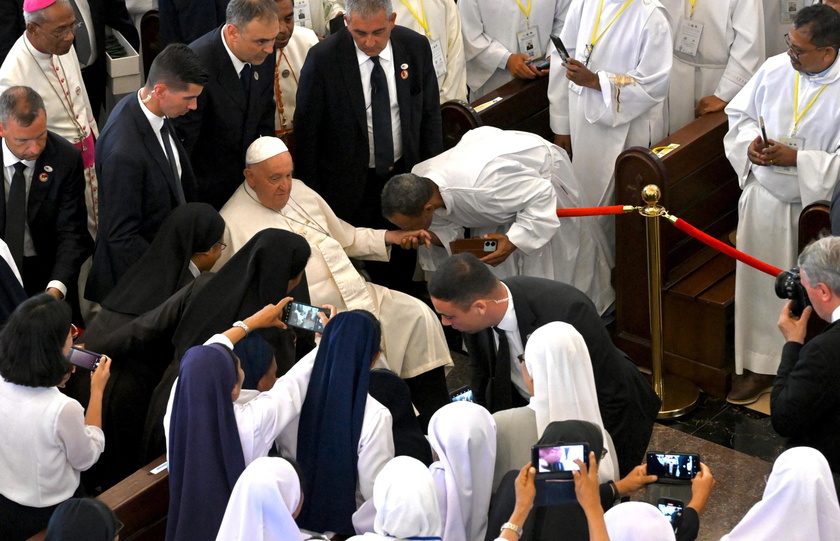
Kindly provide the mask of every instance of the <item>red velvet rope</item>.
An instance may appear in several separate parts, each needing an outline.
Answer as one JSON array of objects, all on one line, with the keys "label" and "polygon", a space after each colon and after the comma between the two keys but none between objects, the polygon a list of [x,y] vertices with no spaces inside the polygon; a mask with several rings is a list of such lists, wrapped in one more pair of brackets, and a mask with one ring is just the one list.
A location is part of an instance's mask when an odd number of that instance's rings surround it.
[{"label": "red velvet rope", "polygon": [[758,270],[766,273],[774,277],[783,271],[773,266],[756,259],[722,242],[707,234],[681,219],[677,218],[673,223],[680,230],[694,237],[715,249],[748,265]]},{"label": "red velvet rope", "polygon": [[621,214],[625,213],[625,207],[622,205],[617,205],[613,206],[598,207],[586,208],[580,208],[558,209],[556,211],[558,217],[574,217],[600,215],[608,215]]}]

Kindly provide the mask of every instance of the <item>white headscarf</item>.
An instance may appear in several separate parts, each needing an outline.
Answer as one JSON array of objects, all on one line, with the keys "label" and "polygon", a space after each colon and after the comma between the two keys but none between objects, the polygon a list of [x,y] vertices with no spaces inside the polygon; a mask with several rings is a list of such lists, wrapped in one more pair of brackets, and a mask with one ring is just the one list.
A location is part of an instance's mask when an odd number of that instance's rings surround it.
[{"label": "white headscarf", "polygon": [[767,540],[808,541],[837,540],[840,536],[840,509],[831,471],[825,458],[819,451],[809,447],[796,447],[783,452],[775,462],[761,501],[757,502],[729,534],[723,537],[720,541],[736,541],[740,540],[761,541]]},{"label": "white headscarf", "polygon": [[301,539],[301,533],[292,516],[299,504],[301,496],[299,478],[294,468],[287,460],[280,458],[261,457],[253,461],[243,472],[236,483],[227,506],[223,520],[217,536],[217,541],[296,541]]},{"label": "white headscarf", "polygon": [[608,432],[603,428],[590,356],[584,339],[574,327],[565,322],[551,322],[537,329],[527,341],[524,356],[527,369],[534,382],[534,395],[529,402],[536,415],[537,433],[541,434],[552,421],[577,420],[589,421],[601,427],[604,435],[604,447],[609,452],[599,463],[599,480],[619,479],[618,462],[614,446]]},{"label": "white headscarf", "polygon": [[675,541],[675,534],[669,521],[655,506],[642,502],[627,502],[615,506],[606,512],[604,516],[610,541]]},{"label": "white headscarf", "polygon": [[441,527],[440,510],[431,473],[425,465],[413,458],[405,456],[399,456],[389,460],[375,479],[373,500],[376,510],[374,525],[375,534],[371,533],[353,537],[349,541],[357,539],[395,541],[420,537],[431,540],[441,540]]},{"label": "white headscarf", "polygon": [[492,494],[493,478],[496,450],[496,427],[492,416],[484,407],[468,402],[456,402],[447,405],[437,411],[432,417],[429,424],[429,437],[432,447],[440,459],[429,467],[437,487],[437,494],[445,499],[439,502],[444,523],[442,537],[447,541],[471,541],[484,539],[487,526],[490,499]]}]

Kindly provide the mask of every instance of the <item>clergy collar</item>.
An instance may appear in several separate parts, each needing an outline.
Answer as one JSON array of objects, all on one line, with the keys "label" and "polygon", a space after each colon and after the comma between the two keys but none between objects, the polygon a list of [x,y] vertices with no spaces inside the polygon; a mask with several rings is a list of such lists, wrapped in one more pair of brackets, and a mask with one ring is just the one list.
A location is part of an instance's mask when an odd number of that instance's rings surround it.
[{"label": "clergy collar", "polygon": [[[393,62],[393,54],[392,50],[391,41],[389,40],[385,48],[378,54],[379,58],[388,62],[391,63]],[[354,47],[356,52],[357,58],[358,63],[360,66],[370,59],[371,57],[362,51],[354,41]]]},{"label": "clergy collar", "polygon": [[808,73],[801,73],[813,82],[824,84],[830,84],[840,79],[840,62],[838,62],[838,58],[840,58],[840,53],[838,53],[833,63],[825,70],[819,73],[812,74]]},{"label": "clergy collar", "polygon": [[22,160],[12,153],[5,142],[5,138],[0,138],[0,145],[2,148],[3,166],[8,167],[12,166],[19,162],[21,162],[29,168],[34,167],[36,160]]},{"label": "clergy collar", "polygon": [[229,56],[237,76],[239,76],[241,71],[246,64],[246,63],[240,60],[231,50],[228,45],[226,41],[224,32],[226,28],[231,25],[225,24],[222,28],[221,33],[221,37],[222,43],[226,51]]}]

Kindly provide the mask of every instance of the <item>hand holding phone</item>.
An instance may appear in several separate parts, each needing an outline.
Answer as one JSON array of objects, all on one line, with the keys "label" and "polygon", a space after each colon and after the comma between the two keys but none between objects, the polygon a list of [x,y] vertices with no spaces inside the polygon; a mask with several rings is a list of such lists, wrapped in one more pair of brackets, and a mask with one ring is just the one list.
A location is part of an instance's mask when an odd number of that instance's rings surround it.
[{"label": "hand holding phone", "polygon": [[544,445],[536,445],[532,447],[532,464],[536,468],[538,477],[548,474],[552,474],[560,472],[567,472],[570,474],[565,477],[571,477],[570,472],[581,469],[575,461],[577,460],[582,462],[588,466],[589,452],[588,444],[584,443],[576,443],[574,444]]},{"label": "hand holding phone", "polygon": [[550,38],[556,49],[561,58],[562,63],[566,63],[570,56],[561,39],[559,36],[552,34],[551,33]]},{"label": "hand holding phone", "polygon": [[323,308],[293,301],[287,304],[284,309],[282,320],[285,324],[307,330],[319,333],[323,333],[324,329],[324,325],[318,313],[324,311]]},{"label": "hand holding phone", "polygon": [[664,498],[659,498],[657,507],[660,511],[669,521],[675,532],[678,530],[681,520],[681,514],[684,508],[684,504],[680,499]]},{"label": "hand holding phone", "polygon": [[70,363],[74,365],[94,372],[99,365],[102,355],[79,347],[73,346],[71,348],[67,358]]},{"label": "hand holding phone", "polygon": [[661,482],[663,479],[678,480],[684,480],[688,481],[694,478],[700,470],[700,458],[698,454],[694,453],[671,453],[647,452],[647,475],[656,475]]}]

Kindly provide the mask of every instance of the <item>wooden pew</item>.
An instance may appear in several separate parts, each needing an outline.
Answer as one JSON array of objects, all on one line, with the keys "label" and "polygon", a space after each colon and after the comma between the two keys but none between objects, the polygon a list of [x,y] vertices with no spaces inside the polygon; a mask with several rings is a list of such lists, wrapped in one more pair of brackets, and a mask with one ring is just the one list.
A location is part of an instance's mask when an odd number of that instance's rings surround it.
[{"label": "wooden pew", "polygon": [[[548,79],[547,75],[533,80],[514,79],[491,93],[469,104],[459,100],[451,100],[441,105],[444,149],[450,149],[458,143],[466,131],[481,126],[493,126],[501,129],[525,131],[537,134],[550,141],[554,138],[549,125]],[[500,96],[502,100],[477,113],[475,108]]]},{"label": "wooden pew", "polygon": [[[721,397],[727,394],[734,357],[734,261],[678,230],[670,223],[660,218],[661,241],[660,245],[665,345],[664,371],[688,378],[712,396]],[[658,143],[654,147],[677,143],[681,147],[660,158],[647,148],[635,147],[622,153],[616,160],[616,204],[644,205],[639,194],[646,184],[658,184],[663,195],[660,202],[669,212],[717,238],[725,240],[737,226],[737,204],[740,192],[736,176],[724,154],[723,139],[728,127],[726,114],[720,112],[702,117]],[[616,229],[616,344],[641,365],[650,366],[650,345],[645,218],[637,215],[617,216]]]},{"label": "wooden pew", "polygon": [[[168,469],[156,474],[149,473],[164,462],[166,457],[162,456],[139,470],[97,497],[112,509],[124,526],[120,534],[120,541],[159,541],[165,538],[166,524],[169,502],[169,490]],[[32,537],[29,541],[44,540],[46,531]]]}]

